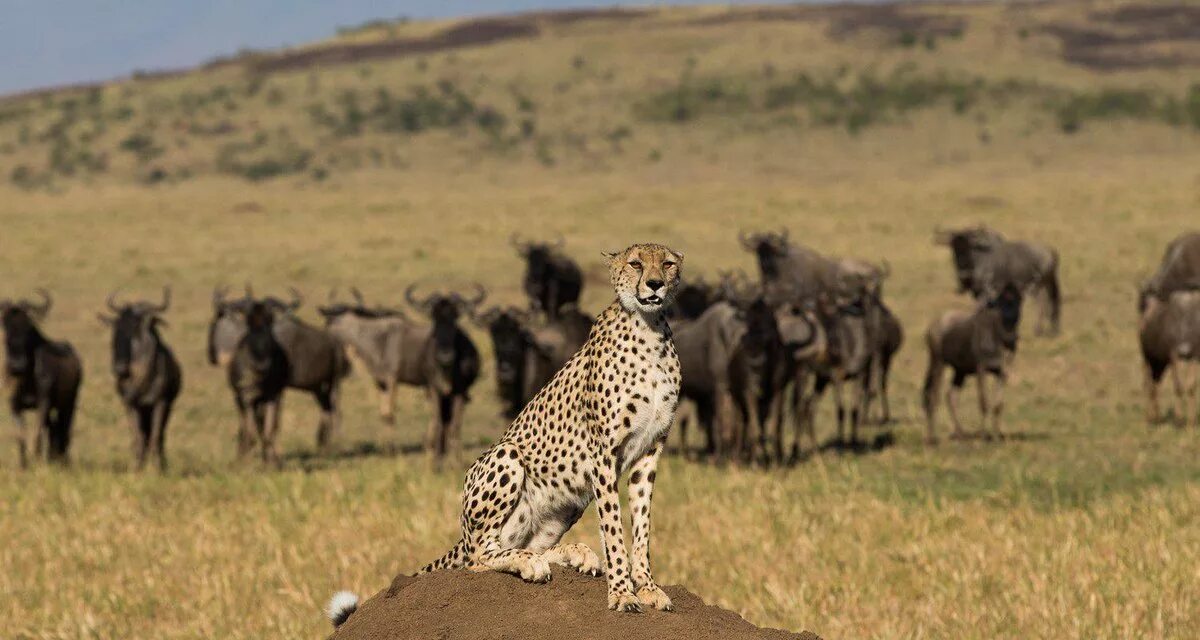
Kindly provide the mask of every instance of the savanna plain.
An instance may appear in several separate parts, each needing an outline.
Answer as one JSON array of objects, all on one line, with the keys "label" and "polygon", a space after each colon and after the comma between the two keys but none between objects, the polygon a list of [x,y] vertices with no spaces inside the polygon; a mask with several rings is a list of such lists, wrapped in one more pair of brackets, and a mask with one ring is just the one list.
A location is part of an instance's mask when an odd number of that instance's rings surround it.
[{"label": "savanna plain", "polygon": [[[824,252],[890,262],[885,298],[906,326],[906,341],[891,376],[895,425],[864,430],[882,445],[860,453],[824,452],[792,467],[765,470],[665,459],[655,494],[653,552],[658,582],[682,585],[762,626],[814,630],[827,638],[1196,637],[1200,634],[1200,434],[1145,421],[1134,289],[1175,234],[1197,226],[1200,197],[1200,92],[1187,86],[1195,42],[1174,32],[1086,57],[1062,27],[1127,36],[1130,28],[1159,29],[1127,4],[979,5],[861,10],[692,8],[561,20],[534,15],[524,36],[311,67],[268,64],[276,54],[248,54],[208,69],[0,100],[1,297],[27,297],[43,286],[55,295],[45,333],[75,343],[86,365],[70,468],[18,469],[15,442],[0,445],[0,636],[18,638],[319,638],[330,629],[319,608],[337,588],[370,594],[443,552],[456,538],[463,466],[428,470],[418,449],[429,411],[418,390],[402,391],[396,426],[380,424],[372,388],[359,369],[343,388],[345,418],[332,456],[315,454],[316,405],[291,391],[284,400],[282,471],[234,464],[236,416],[223,373],[206,362],[205,341],[214,285],[252,282],[257,292],[303,291],[308,322],[331,288],[357,286],[370,302],[399,306],[412,281],[432,289],[484,284],[491,303],[521,303],[521,262],[507,238],[561,236],[586,273],[583,308],[597,312],[611,300],[600,253],[643,241],[659,241],[685,252],[684,275],[713,279],[721,269],[757,269],[737,241],[737,231],[788,228],[792,239]],[[955,293],[949,253],[931,242],[935,227],[980,223],[1058,247],[1065,298],[1063,332],[1051,338],[1033,336],[1028,315],[1005,411],[1009,440],[925,443],[918,395],[925,362],[923,328],[940,310],[972,304]],[[165,283],[175,291],[164,334],[184,365],[184,389],[166,439],[171,468],[163,475],[130,471],[129,437],[109,370],[108,331],[96,318],[109,291],[154,298]],[[475,454],[503,432],[486,333],[466,325],[488,362],[467,409],[464,440]],[[371,24],[294,52],[430,40],[471,22]],[[379,87],[417,111],[394,129]],[[590,512],[567,537],[595,544],[596,520]],[[458,91],[472,106],[459,122],[428,100],[462,105]],[[817,418],[821,438],[833,436],[828,399]],[[977,424],[968,390],[962,414]]]}]

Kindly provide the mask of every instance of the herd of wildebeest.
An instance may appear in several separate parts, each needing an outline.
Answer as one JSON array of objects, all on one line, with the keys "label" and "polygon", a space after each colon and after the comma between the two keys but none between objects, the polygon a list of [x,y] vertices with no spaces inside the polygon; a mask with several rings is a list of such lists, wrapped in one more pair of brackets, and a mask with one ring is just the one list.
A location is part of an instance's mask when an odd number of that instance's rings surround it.
[{"label": "herd of wildebeest", "polygon": [[[465,318],[486,329],[493,343],[496,389],[506,418],[513,419],[587,339],[593,321],[578,305],[585,278],[579,265],[563,252],[563,241],[528,242],[511,239],[526,264],[523,286],[529,305],[483,308],[485,289],[418,294],[417,284],[405,290],[407,309],[368,304],[356,288],[351,301],[339,300],[335,289],[318,309],[326,326],[312,326],[294,315],[304,300],[294,289],[289,299],[255,296],[249,285],[240,297],[230,298],[225,288],[215,289],[207,347],[211,364],[225,369],[239,418],[236,441],[238,460],[258,448],[264,463],[276,465],[281,398],[287,388],[311,393],[321,410],[316,447],[327,451],[340,428],[340,383],[357,368],[369,375],[379,389],[381,419],[391,424],[399,385],[422,388],[432,409],[423,447],[432,460],[461,455],[463,409],[481,372],[480,353],[462,326]],[[882,288],[890,273],[888,264],[827,256],[791,240],[785,231],[738,234],[741,246],[757,258],[759,278],[723,271],[717,281],[692,280],[680,287],[670,314],[683,374],[677,440],[683,453],[723,461],[768,464],[795,462],[816,449],[815,406],[830,386],[836,407],[837,444],[858,444],[860,424],[891,422],[887,382],[891,362],[905,339],[901,323],[885,302]],[[935,233],[935,243],[949,247],[959,291],[975,298],[973,309],[948,311],[933,320],[925,335],[929,361],[921,398],[929,443],[938,441],[935,420],[947,367],[953,375],[944,395],[954,437],[968,436],[958,416],[957,397],[967,378],[975,377],[982,422],[978,435],[1000,438],[1004,385],[1015,354],[1023,299],[1040,301],[1036,332],[1053,335],[1059,328],[1061,301],[1057,250],[1040,243],[1011,240],[985,225]],[[66,463],[83,366],[71,343],[49,339],[37,326],[51,309],[51,295],[39,290],[40,300],[0,301],[6,350],[5,378],[22,467],[39,457]],[[1178,408],[1176,418],[1191,426],[1197,421],[1197,371],[1200,366],[1200,231],[1173,239],[1154,273],[1138,290],[1139,334],[1145,369],[1148,419],[1159,420],[1157,388],[1166,371],[1172,372]],[[152,458],[165,469],[164,441],[172,407],[182,388],[181,366],[158,330],[171,301],[168,287],[159,302],[123,302],[110,293],[100,319],[112,329],[111,370],[132,431],[134,463],[139,470]],[[688,451],[687,430],[698,424],[705,444],[702,450]],[[790,449],[785,447],[786,417],[795,426]]]}]

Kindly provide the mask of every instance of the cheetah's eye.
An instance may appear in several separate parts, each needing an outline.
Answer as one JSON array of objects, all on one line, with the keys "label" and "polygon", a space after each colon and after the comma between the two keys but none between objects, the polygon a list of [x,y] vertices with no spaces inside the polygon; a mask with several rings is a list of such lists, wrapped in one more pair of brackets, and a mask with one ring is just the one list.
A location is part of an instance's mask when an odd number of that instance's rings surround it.
[{"label": "cheetah's eye", "polygon": [[669,268],[673,267],[677,264],[676,263],[672,261],[666,261],[662,264],[665,268]]},{"label": "cheetah's eye", "polygon": [[643,264],[639,261],[632,261],[628,264],[637,270],[641,270],[643,268]]}]

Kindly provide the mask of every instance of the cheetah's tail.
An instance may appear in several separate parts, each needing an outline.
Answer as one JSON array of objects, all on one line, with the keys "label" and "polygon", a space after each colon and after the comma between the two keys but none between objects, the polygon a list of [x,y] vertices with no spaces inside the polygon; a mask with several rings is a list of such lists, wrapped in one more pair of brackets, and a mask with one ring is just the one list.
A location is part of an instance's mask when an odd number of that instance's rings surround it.
[{"label": "cheetah's tail", "polygon": [[333,595],[326,607],[325,613],[332,623],[335,628],[339,627],[358,609],[359,599],[357,595],[348,591],[339,591]]},{"label": "cheetah's tail", "polygon": [[449,569],[458,569],[467,566],[468,560],[468,552],[467,545],[464,539],[460,539],[446,554],[430,563],[421,569],[417,574],[423,574],[438,570]]}]

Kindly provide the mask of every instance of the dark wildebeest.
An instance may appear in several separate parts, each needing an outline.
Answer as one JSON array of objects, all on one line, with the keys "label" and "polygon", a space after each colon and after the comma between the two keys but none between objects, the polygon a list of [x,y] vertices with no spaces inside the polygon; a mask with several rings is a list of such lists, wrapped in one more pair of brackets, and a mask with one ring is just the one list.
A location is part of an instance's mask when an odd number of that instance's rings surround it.
[{"label": "dark wildebeest", "polygon": [[578,264],[560,251],[565,242],[560,236],[554,243],[524,242],[515,233],[510,240],[513,246],[526,261],[526,269],[523,282],[523,287],[530,300],[531,307],[536,311],[541,311],[551,320],[555,319],[564,307],[577,304],[582,290],[583,282],[582,272]]},{"label": "dark wildebeest", "polygon": [[279,429],[282,395],[289,379],[289,366],[287,354],[274,335],[273,326],[275,319],[274,304],[252,299],[241,313],[244,318],[246,331],[233,351],[228,367],[228,379],[241,418],[238,459],[242,459],[249,451],[256,437],[260,445],[262,462],[279,466],[280,460],[274,443]]},{"label": "dark wildebeest", "polygon": [[[878,344],[870,318],[873,314],[874,299],[863,290],[841,294],[822,293],[815,299],[816,315],[823,337],[823,349],[806,369],[799,372],[795,390],[795,419],[803,421],[797,425],[797,433],[807,431],[815,443],[815,409],[826,388],[833,386],[837,425],[837,444],[846,444],[845,427],[849,422],[851,446],[858,444],[858,428],[865,418],[870,392],[870,374]],[[851,396],[848,408],[845,395],[848,385]],[[808,390],[807,379],[812,376],[812,390]]]},{"label": "dark wildebeest", "polygon": [[1169,243],[1156,272],[1141,285],[1141,293],[1157,295],[1161,300],[1165,300],[1170,294],[1179,289],[1189,288],[1200,282],[1200,232],[1189,232],[1180,235]]},{"label": "dark wildebeest", "polygon": [[778,233],[770,232],[747,234],[739,231],[739,240],[744,249],[755,254],[760,270],[764,294],[773,299],[780,299],[786,295],[798,300],[811,300],[821,294],[836,291],[841,283],[841,271],[839,263],[811,249],[789,242],[788,231],[784,229]]},{"label": "dark wildebeest", "polygon": [[[0,318],[4,327],[6,355],[5,377],[10,391],[9,406],[17,432],[16,436],[21,467],[27,467],[34,456],[40,457],[44,449],[50,462],[67,463],[73,419],[82,376],[82,363],[72,346],[66,342],[52,341],[42,334],[36,324],[47,315],[52,303],[49,293],[39,290],[42,301],[39,305],[29,301],[0,301]],[[23,411],[37,410],[37,423],[31,430],[26,424]]]},{"label": "dark wildebeest", "polygon": [[503,406],[502,412],[505,418],[512,420],[566,362],[586,341],[593,323],[593,319],[574,309],[566,310],[558,319],[547,322],[537,322],[531,314],[512,307],[494,307],[474,318],[477,323],[488,331],[492,339],[496,369],[497,392]]},{"label": "dark wildebeest", "polygon": [[[274,319],[272,325],[275,338],[287,356],[288,383],[286,387],[312,393],[320,408],[321,415],[316,438],[319,450],[327,451],[340,425],[340,384],[350,371],[349,362],[339,341],[326,331],[304,323],[292,313],[302,305],[302,297],[293,288],[291,301],[287,302],[271,297],[261,300],[273,313]],[[245,298],[226,300],[224,289],[214,290],[213,302],[214,314],[209,326],[208,353],[210,364],[227,365],[234,350],[246,331],[245,312],[254,301],[248,290]]]},{"label": "dark wildebeest", "polygon": [[876,325],[874,332],[876,347],[870,371],[868,404],[864,418],[870,420],[870,409],[872,401],[878,396],[881,408],[879,420],[879,424],[889,424],[892,420],[889,398],[889,379],[892,362],[903,343],[904,337],[903,327],[898,318],[882,300],[876,300],[873,312]]},{"label": "dark wildebeest", "polygon": [[695,279],[680,284],[674,298],[674,303],[668,311],[668,317],[673,320],[694,320],[698,318],[713,304],[717,301],[717,292],[715,287],[701,279]]},{"label": "dark wildebeest", "polygon": [[1142,291],[1142,306],[1139,324],[1139,339],[1144,365],[1147,402],[1147,418],[1152,424],[1159,421],[1158,385],[1167,369],[1171,368],[1178,408],[1177,419],[1190,427],[1196,424],[1198,409],[1194,401],[1200,356],[1200,286],[1198,282],[1189,288],[1179,285],[1174,286],[1172,292],[1164,297],[1148,291]]},{"label": "dark wildebeest", "polygon": [[165,287],[161,303],[138,302],[117,305],[115,292],[108,296],[106,303],[113,316],[99,315],[101,321],[112,328],[112,367],[118,395],[125,408],[132,437],[134,459],[139,470],[144,468],[148,455],[156,456],[160,471],[166,470],[165,441],[167,424],[175,401],[181,390],[182,380],[181,368],[175,356],[159,334],[159,327],[163,322],[161,315],[168,309],[170,302],[170,289]]},{"label": "dark wildebeest", "polygon": [[725,456],[724,443],[731,439],[730,413],[729,400],[730,387],[729,378],[731,360],[745,330],[745,322],[739,309],[729,302],[722,301],[712,305],[693,321],[680,319],[671,321],[674,343],[680,360],[681,378],[680,400],[692,401],[693,411],[679,411],[678,416],[678,429],[681,452],[687,454],[687,434],[690,422],[694,419],[705,435],[706,442],[704,453],[720,459]]},{"label": "dark wildebeest", "polygon": [[461,421],[469,390],[479,375],[480,361],[477,349],[457,322],[463,313],[470,313],[485,299],[485,291],[476,284],[477,294],[469,300],[456,293],[430,295],[419,300],[414,297],[416,285],[411,285],[404,294],[409,304],[430,318],[432,323],[412,321],[396,310],[368,309],[360,303],[354,306],[332,304],[319,310],[327,319],[329,331],[352,349],[368,370],[383,394],[382,403],[390,407],[396,385],[403,384],[425,388],[431,404],[431,419],[425,440],[426,455],[438,463],[448,451],[461,458]]},{"label": "dark wildebeest", "polygon": [[[983,430],[986,434],[989,415],[993,421],[992,435],[1002,438],[1001,417],[1008,365],[1016,352],[1023,291],[1015,283],[1007,283],[997,292],[986,292],[974,311],[949,311],[931,323],[926,334],[929,356],[929,363],[924,383],[922,400],[927,422],[927,442],[936,443],[935,416],[944,368],[951,367],[954,376],[944,398],[954,427],[952,438],[965,437],[957,412],[957,396],[968,376],[976,376]],[[995,402],[989,402],[986,379],[989,373],[997,379]]]},{"label": "dark wildebeest", "polygon": [[1007,240],[1001,233],[983,225],[959,229],[935,231],[935,243],[951,248],[960,293],[969,292],[978,299],[988,291],[999,291],[1005,283],[1012,283],[1018,287],[1024,296],[1037,296],[1041,301],[1041,310],[1035,330],[1038,335],[1055,335],[1059,332],[1061,313],[1061,291],[1058,273],[1059,255],[1053,247],[1042,243]]}]

